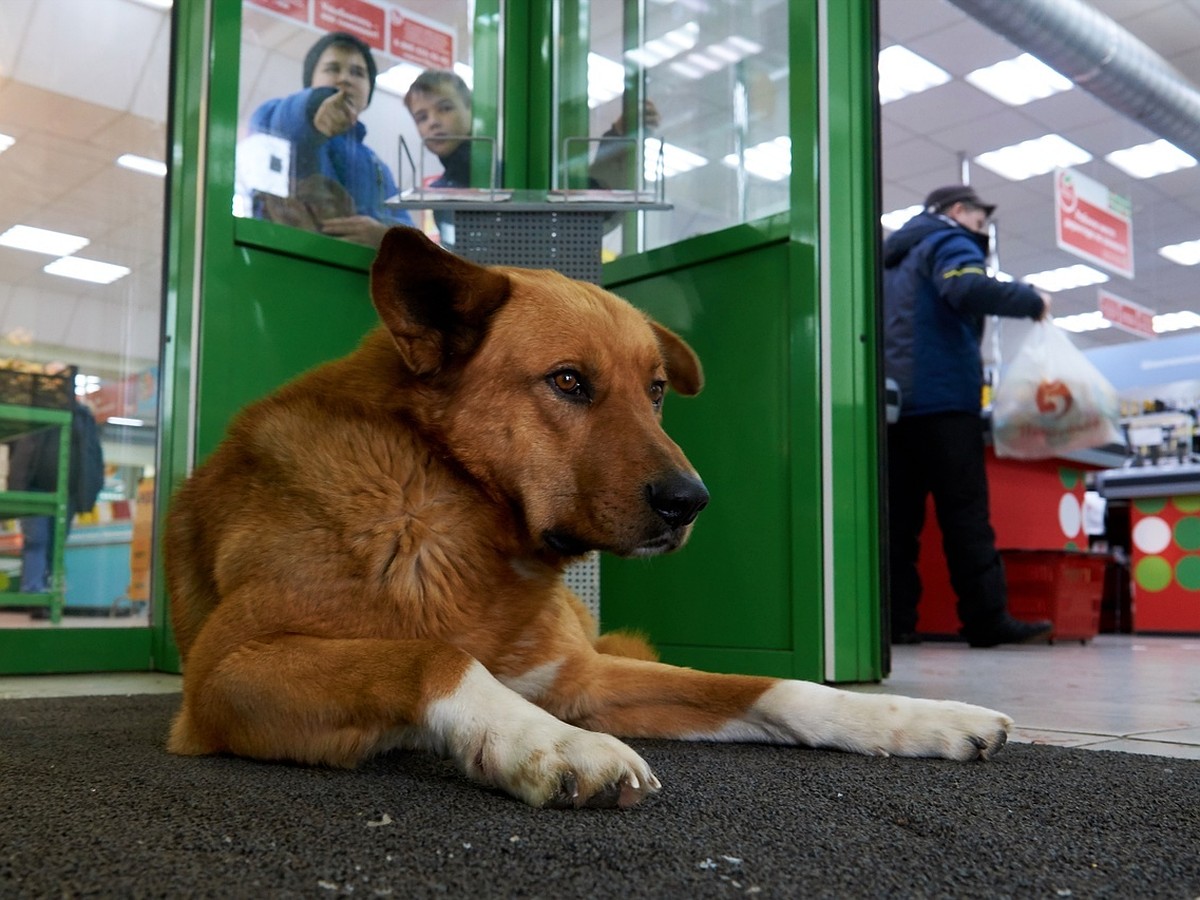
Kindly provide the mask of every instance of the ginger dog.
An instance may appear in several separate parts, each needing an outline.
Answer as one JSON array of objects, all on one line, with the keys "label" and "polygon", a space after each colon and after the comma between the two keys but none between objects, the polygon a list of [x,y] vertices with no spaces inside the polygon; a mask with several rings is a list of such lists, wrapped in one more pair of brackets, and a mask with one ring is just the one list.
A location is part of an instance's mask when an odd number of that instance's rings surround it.
[{"label": "ginger dog", "polygon": [[693,396],[703,386],[699,360],[680,338],[609,292],[547,271],[482,267],[448,254],[411,228],[390,230],[371,271],[371,295],[382,323],[350,356],[316,368],[239,414],[221,445],[177,493],[166,525],[166,562],[174,630],[184,661],[184,699],[169,736],[169,750],[181,754],[226,754],[345,767],[394,747],[422,748],[454,759],[469,777],[536,806],[631,806],[661,788],[646,762],[614,736],[768,742],[913,757],[986,758],[1003,746],[1011,721],[998,712],[959,703],[851,693],[805,682],[698,672],[655,662],[637,640],[597,638],[595,623],[561,580],[565,565],[592,548],[626,556],[650,556],[680,548],[709,496],[699,476],[659,423],[666,389]]}]

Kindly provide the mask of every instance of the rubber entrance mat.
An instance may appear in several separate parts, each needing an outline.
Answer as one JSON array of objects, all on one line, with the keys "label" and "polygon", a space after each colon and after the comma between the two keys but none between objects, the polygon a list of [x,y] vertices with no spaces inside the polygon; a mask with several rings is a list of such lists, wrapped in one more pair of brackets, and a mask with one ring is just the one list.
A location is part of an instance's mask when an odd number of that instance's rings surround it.
[{"label": "rubber entrance mat", "polygon": [[769,897],[1200,897],[1200,761],[1016,744],[986,763],[899,760],[767,746],[631,741],[664,783],[663,791],[637,809],[626,811],[539,811],[467,782],[451,765],[419,753],[394,752],[351,772],[221,758],[180,758],[167,755],[162,744],[178,695],[0,701],[0,897],[472,897],[618,898]]}]

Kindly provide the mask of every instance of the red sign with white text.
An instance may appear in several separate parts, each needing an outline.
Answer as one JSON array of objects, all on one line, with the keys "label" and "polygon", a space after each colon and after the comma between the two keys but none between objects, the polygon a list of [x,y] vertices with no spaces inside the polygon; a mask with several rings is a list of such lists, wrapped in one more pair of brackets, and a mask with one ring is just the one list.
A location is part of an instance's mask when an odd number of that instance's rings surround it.
[{"label": "red sign with white text", "polygon": [[441,24],[425,19],[419,19],[407,11],[393,9],[391,13],[389,51],[392,55],[425,68],[450,69],[454,61],[454,33]]},{"label": "red sign with white text", "polygon": [[1075,171],[1060,169],[1055,172],[1055,219],[1057,244],[1060,248],[1130,279],[1134,277],[1131,211],[1130,201],[1111,192],[1102,184]]},{"label": "red sign with white text", "polygon": [[1117,327],[1128,332],[1144,337],[1155,338],[1157,335],[1153,327],[1154,311],[1121,298],[1104,290],[1098,290],[1098,306],[1103,316]]},{"label": "red sign with white text", "polygon": [[316,0],[314,24],[325,31],[343,31],[357,36],[373,49],[382,51],[386,50],[384,37],[386,21],[384,8],[362,0]]},{"label": "red sign with white text", "polygon": [[307,24],[310,20],[309,16],[311,0],[248,0],[249,3],[286,18],[290,18]]}]

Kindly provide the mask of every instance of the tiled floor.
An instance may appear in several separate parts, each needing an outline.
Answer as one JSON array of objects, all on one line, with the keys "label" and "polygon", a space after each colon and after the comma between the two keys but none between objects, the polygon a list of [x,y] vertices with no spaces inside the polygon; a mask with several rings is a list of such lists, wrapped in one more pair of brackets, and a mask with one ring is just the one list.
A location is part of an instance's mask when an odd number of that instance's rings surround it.
[{"label": "tiled floor", "polygon": [[1011,739],[1019,741],[1200,759],[1200,637],[1166,637],[1101,635],[1092,642],[971,649],[961,643],[928,642],[920,645],[894,647],[893,674],[881,685],[862,686],[863,690],[890,692],[913,696],[967,701],[1005,711],[1017,723]]},{"label": "tiled floor", "polygon": [[[1063,643],[1047,646],[1016,646],[977,650],[958,643],[932,643],[894,648],[893,673],[883,684],[858,686],[854,689],[973,702],[1005,711],[1016,720],[1014,740],[1086,748],[1200,759],[1200,637],[1154,637],[1102,635],[1089,644]],[[0,698],[175,692],[181,688],[178,675],[140,674],[0,677]]]}]

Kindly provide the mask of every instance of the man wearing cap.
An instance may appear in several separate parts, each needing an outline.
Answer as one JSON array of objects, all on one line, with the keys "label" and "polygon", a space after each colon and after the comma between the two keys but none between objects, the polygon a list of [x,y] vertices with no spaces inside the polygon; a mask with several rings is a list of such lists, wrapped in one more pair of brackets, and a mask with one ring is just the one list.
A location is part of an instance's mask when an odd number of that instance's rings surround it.
[{"label": "man wearing cap", "polygon": [[917,607],[921,592],[917,563],[928,494],[932,494],[963,635],[974,648],[1047,639],[1051,622],[1023,622],[1010,616],[1004,570],[990,522],[981,400],[983,381],[981,342],[986,315],[1039,319],[1049,313],[1050,298],[1029,285],[992,279],[986,272],[987,222],[996,207],[983,202],[969,185],[939,187],[926,198],[923,211],[886,239],[884,249],[885,372],[900,385],[900,418],[888,427],[889,564],[891,587],[892,640],[898,643],[916,642]]},{"label": "man wearing cap", "polygon": [[354,214],[320,217],[319,226],[322,233],[377,247],[388,227],[398,224],[413,224],[407,213],[389,211],[383,203],[398,192],[391,171],[364,142],[366,128],[358,119],[372,99],[377,68],[369,47],[357,37],[345,32],[330,32],[319,39],[307,52],[303,65],[302,83],[305,89],[286,97],[266,101],[251,115],[249,130],[283,137],[293,145],[292,180],[296,186],[315,175],[342,186],[352,202]]}]

